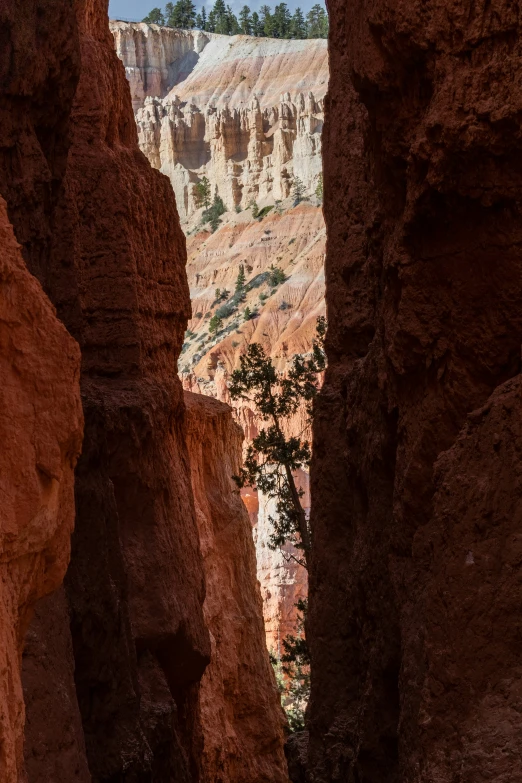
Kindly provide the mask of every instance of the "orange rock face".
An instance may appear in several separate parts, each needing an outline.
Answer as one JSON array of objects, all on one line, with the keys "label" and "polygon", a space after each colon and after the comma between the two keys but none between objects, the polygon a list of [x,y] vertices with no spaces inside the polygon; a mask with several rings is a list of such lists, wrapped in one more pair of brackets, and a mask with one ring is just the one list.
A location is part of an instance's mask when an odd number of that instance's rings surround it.
[{"label": "orange rock face", "polygon": [[[0,96],[0,186],[29,268],[39,277],[63,322],[82,350],[82,394],[86,425],[83,452],[76,470],[76,521],[71,560],[65,583],[75,667],[75,684],[90,771],[94,779],[151,777],[186,781],[198,778],[197,685],[211,652],[203,615],[204,581],[182,425],[183,399],[176,364],[190,307],[185,271],[185,248],[170,184],[140,153],[127,83],[108,28],[106,5],[102,0],[51,4],[55,14],[28,0],[21,8],[8,8],[9,45],[0,49],[0,60],[9,79]],[[44,715],[27,671],[27,701],[31,714],[32,736],[43,740],[37,748],[25,745],[32,776],[45,780],[47,766],[38,769],[39,758],[46,763],[57,749],[54,736],[45,747],[45,727],[37,729]],[[32,647],[62,656],[48,671],[72,671],[65,646],[53,645],[37,637],[63,618],[45,615],[33,629]],[[72,780],[74,769],[57,766],[63,779]],[[64,549],[60,577],[66,565],[68,549]],[[57,608],[51,602],[42,611],[53,613]],[[25,662],[34,668],[35,656],[28,655]],[[56,467],[43,462],[43,472]],[[56,703],[51,715],[60,714]]]},{"label": "orange rock face", "polygon": [[205,619],[211,635],[212,656],[201,682],[200,705],[203,734],[203,774],[205,783],[243,783],[250,780],[259,783],[285,783],[288,779],[283,749],[283,716],[265,641],[260,591],[256,576],[256,561],[250,523],[247,512],[230,477],[238,471],[241,458],[242,432],[233,421],[230,407],[209,397],[185,392],[187,435],[196,512],[206,578]]},{"label": "orange rock face", "polygon": [[0,534],[0,779],[6,783],[17,783],[23,776],[23,737],[24,711],[20,675],[21,656],[24,637],[35,601],[61,584],[68,563],[74,516],[74,468],[81,446],[83,420],[81,408],[79,383],[80,353],[77,345],[57,319],[54,309],[39,284],[27,270],[7,216],[5,201],[0,197],[0,379],[0,494],[2,504]]}]

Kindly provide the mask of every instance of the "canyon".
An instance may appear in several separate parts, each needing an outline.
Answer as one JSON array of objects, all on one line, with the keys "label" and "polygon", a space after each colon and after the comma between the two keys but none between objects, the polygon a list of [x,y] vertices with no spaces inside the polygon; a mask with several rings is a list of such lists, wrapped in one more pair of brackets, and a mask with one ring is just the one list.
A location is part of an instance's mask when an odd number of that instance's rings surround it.
[{"label": "canyon", "polygon": [[[268,782],[451,783],[483,780],[507,783],[521,779],[520,600],[522,266],[520,256],[520,19],[517,4],[330,0],[330,82],[326,99],[314,80],[296,87],[288,52],[305,57],[306,42],[266,42],[266,58],[250,63],[247,41],[169,32],[116,22],[116,45],[136,60],[125,69],[116,53],[105,0],[6,0],[0,9],[0,423],[0,667],[0,779],[9,783]],[[227,378],[247,340],[261,340],[282,372],[292,352],[306,352],[326,299],[328,367],[314,409],[309,505],[312,531],[307,636],[311,657],[311,695],[304,733],[291,735],[284,761],[284,721],[265,642],[282,626],[284,601],[266,596],[285,576],[259,570],[267,509],[262,498],[236,492],[230,478],[259,424],[249,406],[228,405]],[[214,136],[216,159],[185,168],[169,152],[174,127],[190,141],[212,129],[219,127],[253,151],[254,172],[241,151],[230,166],[224,139]],[[217,311],[215,287],[232,289],[239,263],[248,275],[243,305],[259,314],[242,320],[232,311],[220,331],[209,339],[206,315]],[[189,186],[205,173],[229,202],[215,233],[209,232]],[[311,144],[323,115],[324,225],[315,195],[319,145]],[[307,197],[296,205],[286,188],[296,164],[301,169]],[[279,264],[286,279],[267,287],[269,264]],[[274,150],[285,151],[288,180],[273,165]],[[187,113],[180,85],[194,76]],[[273,209],[255,218],[250,197]],[[232,104],[224,87],[231,84],[244,105]],[[228,64],[222,82],[212,51]],[[288,574],[288,593],[300,590],[297,577]],[[205,106],[222,94],[207,123]],[[272,97],[265,75],[277,70]],[[251,121],[275,142],[262,141]],[[312,58],[327,57],[322,43]]]},{"label": "canyon", "polygon": [[[11,2],[0,13],[7,41],[0,56],[5,81],[0,100],[0,188],[8,213],[2,216],[2,367],[8,382],[2,390],[3,481],[2,552],[2,662],[4,689],[2,694],[0,776],[5,781],[213,780],[225,761],[225,780],[239,782],[244,771],[232,739],[220,758],[215,758],[216,730],[205,710],[227,715],[230,736],[235,732],[249,746],[249,764],[263,779],[287,781],[283,744],[284,721],[263,635],[261,605],[249,519],[226,474],[213,475],[223,493],[220,515],[211,506],[206,523],[194,504],[203,481],[198,453],[189,451],[188,429],[201,413],[200,434],[207,418],[203,407],[187,418],[177,363],[190,310],[185,244],[170,183],[139,152],[128,84],[113,47],[104,0],[71,3],[27,0],[23,12]],[[202,542],[219,522],[214,541],[229,528],[235,532],[242,563],[229,575],[224,557],[217,564],[202,555]],[[238,724],[238,694],[229,690],[235,662],[228,657],[238,625],[243,630],[248,668],[235,658],[237,688],[252,694],[249,719]],[[221,406],[218,416],[230,450],[217,468],[239,463],[241,446],[228,409]],[[226,579],[228,600],[238,600],[223,637],[212,623]]]},{"label": "canyon", "polygon": [[[111,30],[129,82],[138,131],[139,145],[153,166],[168,176],[173,186],[183,228],[187,236],[187,268],[192,310],[180,360],[184,388],[231,404],[249,444],[263,425],[250,405],[231,402],[226,382],[249,343],[258,342],[283,373],[295,354],[310,351],[318,316],[324,315],[324,260],[326,236],[320,200],[314,195],[322,172],[321,139],[328,74],[327,43],[323,40],[303,41],[260,39],[172,29],[151,25],[110,21]],[[295,632],[296,601],[307,594],[307,573],[290,557],[297,553],[289,546],[284,553],[268,548],[270,501],[252,492],[245,496],[254,529],[268,648],[280,654],[284,637]],[[215,232],[202,222],[202,208],[195,202],[193,186],[205,176],[227,207]],[[226,308],[221,331],[209,335],[210,317]],[[246,286],[239,302],[233,298],[240,266],[245,270]],[[297,206],[291,192],[296,177],[302,182],[305,197]],[[270,283],[270,267],[276,265],[285,280],[275,285]],[[309,432],[301,416],[290,425],[291,433]],[[301,471],[300,483],[308,494],[308,474]],[[252,202],[267,214],[257,218]],[[245,311],[254,315],[245,321]]]}]

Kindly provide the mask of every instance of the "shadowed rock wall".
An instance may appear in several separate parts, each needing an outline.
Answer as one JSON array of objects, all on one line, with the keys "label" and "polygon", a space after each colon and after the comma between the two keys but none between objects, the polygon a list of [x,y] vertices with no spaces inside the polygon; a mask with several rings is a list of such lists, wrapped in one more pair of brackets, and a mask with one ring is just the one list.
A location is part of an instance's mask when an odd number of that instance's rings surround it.
[{"label": "shadowed rock wall", "polygon": [[328,235],[326,270],[329,368],[316,412],[312,477],[312,522],[314,541],[308,634],[312,653],[309,766],[310,780],[376,783],[495,780],[505,782],[519,779],[521,741],[515,718],[522,706],[518,649],[521,581],[518,556],[521,504],[520,455],[520,351],[522,323],[520,64],[519,10],[518,4],[404,3],[331,1],[331,79],[325,123],[325,213]]},{"label": "shadowed rock wall", "polygon": [[184,392],[187,414],[187,444],[190,456],[193,491],[205,571],[207,591],[204,606],[204,616],[211,635],[212,656],[201,682],[200,705],[204,739],[203,768],[205,783],[243,783],[248,780],[260,783],[288,783],[287,767],[283,749],[283,730],[286,724],[265,642],[261,595],[256,573],[256,557],[249,516],[231,477],[237,475],[241,462],[243,433],[232,418],[232,409],[227,405],[202,395]]}]

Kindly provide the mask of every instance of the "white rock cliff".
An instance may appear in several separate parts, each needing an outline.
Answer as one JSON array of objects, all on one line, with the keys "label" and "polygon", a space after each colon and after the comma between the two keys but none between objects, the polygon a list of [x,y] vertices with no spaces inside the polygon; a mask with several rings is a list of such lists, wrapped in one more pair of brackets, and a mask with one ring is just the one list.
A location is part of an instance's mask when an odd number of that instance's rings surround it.
[{"label": "white rock cliff", "polygon": [[209,179],[214,194],[216,188],[229,209],[246,207],[251,201],[282,200],[289,196],[294,178],[298,177],[310,193],[315,189],[321,170],[321,135],[323,123],[323,103],[328,81],[327,41],[323,40],[304,41],[261,39],[245,36],[225,36],[197,31],[185,31],[142,24],[111,22],[117,51],[125,66],[135,109],[140,146],[153,165],[169,176],[174,189],[181,220],[186,222],[196,210],[193,187],[204,175]]}]

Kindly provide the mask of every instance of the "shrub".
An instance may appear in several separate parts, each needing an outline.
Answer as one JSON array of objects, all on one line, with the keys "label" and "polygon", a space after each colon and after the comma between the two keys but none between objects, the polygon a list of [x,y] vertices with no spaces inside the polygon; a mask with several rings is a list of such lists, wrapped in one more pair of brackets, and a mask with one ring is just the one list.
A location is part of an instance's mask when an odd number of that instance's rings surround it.
[{"label": "shrub", "polygon": [[276,267],[272,264],[270,268],[268,280],[270,286],[275,287],[285,282],[287,278],[285,274],[281,268]]},{"label": "shrub", "polygon": [[266,206],[258,213],[257,218],[260,222],[273,208],[273,206],[269,205],[271,206]]},{"label": "shrub", "polygon": [[215,314],[220,320],[225,319],[231,316],[235,312],[236,308],[232,302],[229,302],[217,309]]}]

